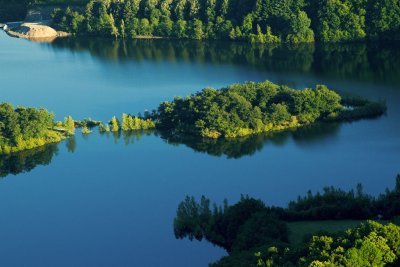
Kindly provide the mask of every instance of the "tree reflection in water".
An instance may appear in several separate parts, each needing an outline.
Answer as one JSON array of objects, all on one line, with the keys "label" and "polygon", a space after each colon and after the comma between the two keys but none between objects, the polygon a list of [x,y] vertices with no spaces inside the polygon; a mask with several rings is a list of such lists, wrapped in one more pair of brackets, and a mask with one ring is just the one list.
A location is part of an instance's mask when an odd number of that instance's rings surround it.
[{"label": "tree reflection in water", "polygon": [[396,48],[398,44],[372,43],[328,44],[271,45],[252,44],[237,42],[178,40],[115,40],[90,37],[91,38],[59,38],[52,43],[43,45],[55,50],[68,50],[73,53],[88,52],[95,58],[105,61],[114,62],[121,64],[132,62],[152,61],[159,62],[186,62],[205,63],[215,65],[230,64],[256,68],[257,70],[281,73],[312,74],[317,74],[327,79],[346,79],[364,82],[376,82],[390,84],[398,84],[400,72],[400,50]]},{"label": "tree reflection in water", "polygon": [[225,156],[228,158],[238,159],[244,156],[250,156],[261,150],[266,146],[270,145],[279,146],[283,145],[292,139],[297,143],[306,142],[313,142],[320,141],[325,138],[333,138],[339,131],[340,127],[340,123],[317,123],[317,124],[276,133],[267,133],[231,139],[226,139],[222,138],[216,139],[207,139],[190,136],[172,136],[167,133],[160,133],[161,138],[165,140],[168,144],[175,145],[183,144],[198,152],[202,152],[214,156]]},{"label": "tree reflection in water", "polygon": [[8,155],[4,155],[0,156],[0,177],[5,177],[11,174],[16,175],[22,173],[29,172],[39,165],[49,165],[51,162],[54,155],[57,155],[58,151],[58,144],[55,143],[46,145],[33,149],[19,152],[14,154]]},{"label": "tree reflection in water", "polygon": [[133,145],[141,140],[143,136],[155,135],[160,137],[167,143],[173,146],[184,145],[192,149],[197,152],[205,153],[212,156],[225,156],[228,158],[237,159],[246,156],[250,156],[261,150],[266,146],[270,145],[279,146],[283,145],[292,139],[299,144],[309,143],[321,141],[325,138],[333,138],[338,132],[340,128],[340,123],[317,123],[317,124],[295,129],[275,133],[252,135],[244,137],[229,139],[220,138],[218,139],[211,139],[185,135],[172,135],[166,132],[156,131],[130,131],[110,133],[101,133],[101,136],[108,138],[112,137],[115,144],[119,144],[121,139],[125,145]]}]

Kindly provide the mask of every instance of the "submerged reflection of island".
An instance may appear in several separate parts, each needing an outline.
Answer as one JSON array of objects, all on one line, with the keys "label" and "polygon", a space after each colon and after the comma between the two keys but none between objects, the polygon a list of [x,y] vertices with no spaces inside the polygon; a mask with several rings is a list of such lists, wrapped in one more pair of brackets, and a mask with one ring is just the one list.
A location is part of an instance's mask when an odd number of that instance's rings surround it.
[{"label": "submerged reflection of island", "polygon": [[176,146],[183,144],[197,152],[205,153],[214,156],[232,158],[237,159],[246,156],[250,156],[263,149],[266,145],[271,144],[275,146],[279,146],[283,145],[290,140],[294,140],[298,145],[308,145],[314,143],[323,141],[325,139],[331,140],[338,132],[340,128],[340,123],[335,123],[320,123],[296,129],[276,133],[252,135],[246,137],[230,139],[218,138],[220,139],[207,139],[194,136],[183,136],[171,135],[165,132],[155,131],[135,131],[108,133],[102,133],[101,135],[114,140],[114,144],[118,144],[122,141],[126,145],[132,145],[140,141],[143,136],[155,135],[160,137],[167,143],[171,145]]},{"label": "submerged reflection of island", "polygon": [[[0,177],[5,177],[9,175],[16,175],[22,173],[30,172],[31,171],[38,166],[45,166],[50,164],[54,156],[58,154],[59,148],[57,147],[61,144],[55,143],[51,143],[43,146],[28,150],[22,151],[8,155],[0,155]],[[76,149],[76,142],[75,137],[71,137],[64,141],[68,152],[73,153]]]},{"label": "submerged reflection of island", "polygon": [[58,150],[58,144],[49,144],[44,146],[29,150],[23,151],[13,154],[0,156],[0,177],[5,177],[11,174],[15,175],[26,172],[29,172],[39,165],[47,165],[51,163],[53,156],[57,154]]},{"label": "submerged reflection of island", "polygon": [[337,134],[340,128],[340,123],[317,123],[319,124],[312,125],[297,129],[274,133],[253,135],[245,137],[232,139],[206,139],[187,136],[172,136],[165,133],[160,133],[161,138],[165,140],[168,144],[175,145],[183,144],[198,152],[202,152],[214,156],[225,156],[236,159],[246,156],[250,156],[263,149],[266,145],[271,144],[277,146],[283,145],[291,139],[300,144],[312,143],[320,141],[326,138],[332,138]]},{"label": "submerged reflection of island", "polygon": [[[138,131],[106,133],[100,135],[113,140],[116,145],[122,141],[125,145],[133,145],[138,142],[144,136],[154,135],[160,137],[167,143],[175,146],[183,144],[197,152],[205,153],[214,156],[232,158],[237,159],[246,156],[250,156],[261,150],[269,144],[277,146],[283,145],[290,140],[294,140],[297,144],[306,145],[332,138],[337,134],[340,128],[340,123],[319,123],[314,125],[301,128],[295,130],[269,134],[262,134],[232,139],[207,139],[190,136],[173,136],[164,132],[146,131]],[[50,144],[38,148],[0,157],[0,177],[5,177],[11,174],[16,175],[22,173],[29,172],[39,165],[49,165],[54,157],[58,152],[58,144]],[[74,136],[65,141],[67,151],[73,153],[76,149],[76,141]],[[83,138],[89,140],[91,136],[83,135]]]}]

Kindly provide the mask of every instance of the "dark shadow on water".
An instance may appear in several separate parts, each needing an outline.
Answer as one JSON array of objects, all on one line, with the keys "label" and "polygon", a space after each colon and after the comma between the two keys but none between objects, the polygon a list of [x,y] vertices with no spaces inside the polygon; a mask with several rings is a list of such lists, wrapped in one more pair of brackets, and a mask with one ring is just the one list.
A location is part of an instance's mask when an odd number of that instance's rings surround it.
[{"label": "dark shadow on water", "polygon": [[114,144],[119,144],[122,139],[124,146],[133,145],[139,142],[143,136],[149,136],[155,134],[156,132],[152,130],[145,130],[143,131],[128,131],[108,132],[100,132],[100,136],[106,137],[108,139],[112,138]]},{"label": "dark shadow on water", "polygon": [[221,157],[222,156],[232,159],[237,159],[246,156],[250,156],[270,145],[275,146],[283,146],[290,140],[294,140],[294,142],[303,144],[319,142],[325,139],[333,139],[340,130],[340,123],[319,123],[317,124],[297,129],[289,130],[277,133],[261,134],[238,138],[232,139],[207,139],[190,136],[173,136],[163,132],[159,133],[160,137],[167,143],[173,145],[178,145],[183,144],[197,152],[205,153],[209,155]]},{"label": "dark shadow on water", "polygon": [[213,139],[203,138],[191,135],[172,135],[166,132],[152,130],[142,131],[131,131],[109,132],[100,133],[100,136],[113,140],[114,144],[134,145],[139,142],[143,136],[149,136],[154,135],[162,139],[168,144],[174,146],[184,145],[192,149],[196,152],[204,153],[213,156],[221,157],[225,156],[230,159],[238,159],[244,156],[251,156],[270,145],[275,146],[284,146],[288,141],[293,140],[296,144],[303,145],[309,145],[327,140],[332,141],[340,130],[341,124],[336,122],[324,123],[321,122],[316,124],[295,129],[274,133],[261,134],[231,139],[223,139],[225,138]]},{"label": "dark shadow on water", "polygon": [[332,141],[335,137],[339,131],[342,124],[338,122],[324,122],[313,125],[307,126],[300,128],[296,131],[293,131],[291,135],[296,144],[301,145],[311,145],[316,143],[320,143],[326,141]]},{"label": "dark shadow on water", "polygon": [[[314,125],[276,133],[261,134],[232,139],[206,139],[193,136],[174,136],[165,132],[153,131],[143,131],[109,132],[99,134],[115,144],[134,145],[139,142],[143,136],[149,136],[154,135],[159,137],[172,146],[184,145],[192,149],[197,152],[219,157],[225,156],[229,159],[238,159],[244,156],[250,156],[270,146],[284,146],[288,141],[293,140],[297,145],[307,146],[327,140],[332,141],[340,130],[341,123],[319,123]],[[49,165],[52,159],[58,152],[58,145],[63,143],[58,144],[50,144],[38,148],[0,157],[0,177],[5,177],[11,174],[15,175],[22,173],[29,172],[39,165]],[[75,153],[77,146],[76,137],[72,137],[64,141],[68,152]],[[83,140],[90,142],[90,135],[83,135]]]},{"label": "dark shadow on water", "polygon": [[224,65],[238,65],[269,72],[298,74],[303,75],[316,75],[335,80],[346,79],[364,82],[400,85],[400,50],[397,44],[372,43],[334,44],[304,44],[292,46],[286,45],[259,45],[240,42],[173,40],[116,40],[97,38],[61,38],[49,44],[42,45],[55,50],[65,50],[75,53],[88,53],[93,57],[103,61],[124,64],[147,61],[160,62],[191,62],[201,64]]},{"label": "dark shadow on water", "polygon": [[58,144],[50,144],[37,148],[9,155],[0,156],[0,177],[5,177],[11,174],[16,175],[22,173],[29,172],[38,166],[43,165],[48,165],[51,163],[53,156],[57,155],[58,151]]},{"label": "dark shadow on water", "polygon": [[144,131],[128,131],[122,132],[122,137],[124,141],[124,144],[127,145],[135,144],[135,143],[139,142],[142,136],[149,136],[153,134],[155,132],[150,130],[146,130]]},{"label": "dark shadow on water", "polygon": [[77,144],[75,136],[73,136],[71,137],[66,140],[66,144],[67,150],[68,152],[73,153],[76,151]]}]

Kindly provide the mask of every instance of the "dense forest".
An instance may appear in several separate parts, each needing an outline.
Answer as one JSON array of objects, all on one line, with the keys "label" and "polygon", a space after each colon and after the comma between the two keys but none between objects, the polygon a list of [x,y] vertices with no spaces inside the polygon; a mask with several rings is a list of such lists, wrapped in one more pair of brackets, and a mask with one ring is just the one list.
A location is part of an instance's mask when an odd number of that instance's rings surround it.
[{"label": "dense forest", "polygon": [[119,37],[156,36],[197,39],[219,39],[242,40],[263,43],[277,43],[281,42],[296,43],[302,43],[318,41],[325,42],[340,42],[383,39],[390,40],[400,40],[400,3],[396,0],[324,0],[320,1],[302,0],[124,0],[92,0],[87,5],[83,12],[81,8],[58,9],[54,13],[54,20],[55,26],[62,30],[78,34],[86,34]]},{"label": "dense forest", "polygon": [[336,120],[340,121],[371,117],[383,114],[387,107],[382,103],[373,103],[366,100],[355,98],[342,98],[335,92],[322,85],[317,85],[315,89],[296,90],[283,85],[281,86],[266,81],[259,83],[250,82],[243,84],[235,84],[219,90],[207,88],[191,96],[184,98],[177,97],[171,102],[162,102],[154,116],[157,122],[157,129],[171,132],[175,136],[191,134],[211,138],[217,138],[221,137],[230,138],[265,132],[277,131],[307,125],[320,120]]},{"label": "dense forest", "polygon": [[[179,204],[174,222],[174,230],[176,238],[204,239],[227,250],[230,255],[217,262],[214,266],[256,266],[258,261],[259,266],[397,266],[400,262],[400,227],[393,224],[387,224],[388,219],[397,223],[400,215],[400,174],[396,179],[396,184],[394,190],[389,190],[377,197],[373,197],[364,193],[361,184],[354,190],[348,192],[330,187],[325,188],[322,193],[313,194],[309,192],[305,197],[300,197],[295,201],[290,202],[287,208],[266,206],[262,201],[243,196],[239,202],[231,206],[225,201],[223,206],[211,205],[209,200],[203,196],[198,203],[194,197],[188,197]],[[296,221],[343,220],[355,220],[384,219],[385,225],[374,222],[367,222],[351,230],[339,234],[325,233],[315,233],[298,244],[292,244],[289,240],[289,232],[288,223]],[[254,257],[255,251],[258,258]]]},{"label": "dense forest", "polygon": [[52,143],[60,141],[64,136],[61,132],[53,130],[54,122],[54,114],[44,109],[19,107],[15,108],[10,104],[6,103],[2,103],[0,106],[0,154],[5,154],[38,147],[48,143]]},{"label": "dense forest", "polygon": [[[263,43],[302,43],[318,41],[325,42],[342,42],[366,40],[400,40],[400,3],[396,0],[375,1],[371,0],[325,0],[321,1],[301,0],[151,0],[105,0],[75,1],[0,0],[0,22],[23,20],[29,7],[39,4],[55,4],[61,6],[54,13],[54,26],[61,30],[77,34],[119,37],[158,36],[185,39],[219,39],[242,40]],[[70,3],[71,8],[63,8]],[[86,6],[81,5],[88,1]]]}]

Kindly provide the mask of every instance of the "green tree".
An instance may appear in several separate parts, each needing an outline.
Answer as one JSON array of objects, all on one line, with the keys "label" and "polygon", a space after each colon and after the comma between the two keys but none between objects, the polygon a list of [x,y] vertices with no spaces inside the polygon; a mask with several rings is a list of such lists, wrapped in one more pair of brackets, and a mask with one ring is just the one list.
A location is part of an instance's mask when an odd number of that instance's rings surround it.
[{"label": "green tree", "polygon": [[296,14],[292,14],[290,21],[290,23],[291,33],[287,35],[286,40],[287,38],[287,42],[292,43],[305,43],[314,42],[314,33],[312,29],[310,28],[311,22],[307,15],[304,11],[300,11]]},{"label": "green tree", "polygon": [[122,38],[125,38],[126,34],[126,29],[124,20],[122,18],[120,26],[120,34]]},{"label": "green tree", "polygon": [[21,133],[21,131],[20,126],[18,122],[18,114],[14,109],[12,105],[8,103],[4,103],[0,104],[0,130],[1,136],[5,138],[10,140],[12,144],[16,144],[18,136],[19,137]]},{"label": "green tree", "polygon": [[203,38],[204,34],[203,29],[203,25],[201,21],[197,19],[195,19],[190,26],[190,34],[191,38],[195,39],[200,40]]},{"label": "green tree", "polygon": [[174,36],[178,38],[186,38],[188,37],[186,32],[187,30],[187,22],[184,20],[179,20],[174,24],[172,32]]},{"label": "green tree", "polygon": [[396,0],[390,0],[372,1],[370,0],[367,9],[367,14],[365,19],[366,29],[367,34],[370,39],[383,39],[400,40],[400,3]]},{"label": "green tree", "polygon": [[73,135],[75,132],[75,122],[71,116],[69,116],[64,118],[64,123],[63,125],[68,134]]},{"label": "green tree", "polygon": [[110,125],[111,123],[111,131],[114,132],[118,132],[119,130],[119,123],[116,117],[114,116],[111,120]]},{"label": "green tree", "polygon": [[217,0],[206,0],[206,5],[205,20],[208,22],[213,22],[215,20],[216,16],[216,10]]}]

